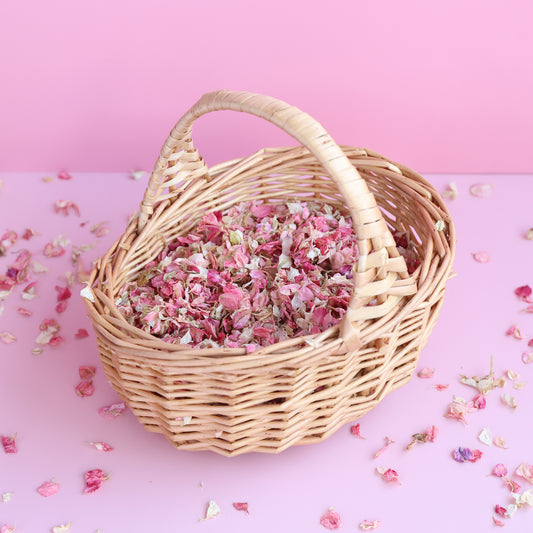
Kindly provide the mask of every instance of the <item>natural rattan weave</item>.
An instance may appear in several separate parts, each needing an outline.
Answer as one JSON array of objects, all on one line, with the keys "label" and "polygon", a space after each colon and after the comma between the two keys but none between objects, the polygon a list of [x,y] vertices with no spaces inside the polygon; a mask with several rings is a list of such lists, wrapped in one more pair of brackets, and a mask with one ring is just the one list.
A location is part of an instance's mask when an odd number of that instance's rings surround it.
[{"label": "natural rattan weave", "polygon": [[[220,91],[204,95],[177,123],[166,142],[157,161],[139,211],[120,238],[98,262],[91,275],[85,301],[96,334],[102,365],[112,386],[148,430],[162,433],[179,449],[210,450],[229,456],[252,451],[278,452],[290,446],[320,441],[373,408],[386,394],[409,381],[415,368],[420,349],[424,346],[439,314],[455,251],[455,230],[448,211],[437,191],[417,173],[370,150],[337,145],[316,121],[293,106],[269,97],[243,92]],[[171,240],[190,231],[205,212],[224,209],[239,201],[285,202],[290,199],[311,199],[348,209],[353,220],[360,257],[353,269],[354,291],[343,322],[319,334],[294,338],[246,354],[244,348],[198,349],[165,342],[127,323],[114,304],[121,286],[137,277]],[[253,155],[207,168],[191,141],[192,124],[200,115],[217,110],[245,111],[270,121],[294,136],[303,146],[261,150]],[[390,232],[409,232],[420,264],[411,276]]]}]

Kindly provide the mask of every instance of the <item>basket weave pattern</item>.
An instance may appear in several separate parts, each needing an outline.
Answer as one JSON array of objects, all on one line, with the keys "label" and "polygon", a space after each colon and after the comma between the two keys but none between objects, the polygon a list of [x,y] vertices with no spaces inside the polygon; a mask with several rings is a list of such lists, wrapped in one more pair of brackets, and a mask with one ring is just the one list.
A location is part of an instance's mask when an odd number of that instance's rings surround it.
[{"label": "basket weave pattern", "polygon": [[[296,108],[267,96],[223,91],[207,94],[176,124],[160,153],[139,211],[120,238],[96,265],[89,282],[94,298],[84,300],[95,331],[104,372],[116,391],[148,430],[163,433],[177,448],[192,450],[211,450],[228,456],[252,451],[278,452],[290,446],[320,441],[373,408],[385,395],[408,381],[440,311],[455,252],[455,236],[452,220],[438,193],[420,175],[369,150],[345,146],[339,147],[316,121]],[[244,348],[197,349],[167,343],[127,323],[114,304],[121,286],[137,277],[171,240],[190,231],[206,212],[226,209],[236,202],[254,200],[276,203],[296,199],[323,202],[349,211],[353,221],[360,257],[353,270],[354,292],[342,323],[316,335],[294,338],[246,354]],[[191,142],[192,123],[202,114],[223,109],[245,111],[273,122],[295,137],[303,146],[262,150],[250,156],[207,168]],[[409,232],[420,265],[410,275],[390,232]]]}]

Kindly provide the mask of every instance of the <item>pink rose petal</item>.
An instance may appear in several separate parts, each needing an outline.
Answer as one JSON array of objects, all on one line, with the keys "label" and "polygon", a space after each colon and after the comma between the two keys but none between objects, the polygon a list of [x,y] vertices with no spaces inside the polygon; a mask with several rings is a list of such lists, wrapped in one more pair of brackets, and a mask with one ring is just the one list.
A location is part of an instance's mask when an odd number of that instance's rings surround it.
[{"label": "pink rose petal", "polygon": [[94,376],[96,372],[96,367],[92,366],[86,366],[84,365],[79,367],[79,373],[80,379],[84,380],[85,381],[91,380]]},{"label": "pink rose petal", "polygon": [[384,481],[389,482],[396,482],[400,484],[401,484],[400,480],[399,475],[395,470],[388,468],[381,467],[377,467],[376,470],[381,476]]},{"label": "pink rose petal", "polygon": [[522,300],[527,302],[528,303],[533,303],[529,301],[529,299],[533,293],[532,289],[529,285],[525,285],[519,287],[514,290],[515,294]]},{"label": "pink rose petal", "polygon": [[446,390],[449,388],[449,384],[438,384],[434,385],[434,387],[436,390],[441,392]]},{"label": "pink rose petal", "polygon": [[96,450],[105,452],[109,452],[114,450],[114,448],[110,445],[104,442],[89,442],[87,443],[96,449]]},{"label": "pink rose petal", "polygon": [[247,514],[249,514],[248,505],[248,503],[246,502],[235,502],[232,504],[235,509],[239,511],[243,511]]},{"label": "pink rose petal", "polygon": [[59,490],[59,484],[58,484],[53,481],[47,481],[43,483],[38,487],[37,491],[40,495],[44,497],[48,497],[56,494]]},{"label": "pink rose petal", "polygon": [[17,339],[15,336],[8,332],[4,331],[5,332],[0,332],[0,341],[4,344],[11,344],[17,341]]},{"label": "pink rose petal", "polygon": [[350,429],[351,434],[361,439],[366,439],[360,433],[360,423],[358,423],[356,424],[351,426]]},{"label": "pink rose petal", "polygon": [[110,420],[112,420],[123,414],[126,408],[125,402],[121,402],[100,408],[98,411],[101,417]]},{"label": "pink rose petal", "polygon": [[75,390],[78,395],[83,398],[85,397],[89,397],[93,395],[95,390],[92,381],[82,381],[76,386]]},{"label": "pink rose petal", "polygon": [[493,516],[493,521],[495,525],[500,526],[505,526],[505,523],[499,519]]},{"label": "pink rose petal", "polygon": [[12,533],[15,531],[15,527],[10,526],[6,524],[4,524],[0,529],[0,533]]},{"label": "pink rose petal", "polygon": [[423,367],[417,374],[418,378],[428,379],[433,377],[434,375],[435,369],[427,368],[429,367]]},{"label": "pink rose petal", "polygon": [[21,307],[20,306],[17,310],[18,313],[23,316],[28,317],[32,316],[33,314],[33,312],[25,308]]},{"label": "pink rose petal", "polygon": [[334,530],[339,529],[342,525],[342,521],[340,515],[332,509],[330,509],[320,518],[320,524],[325,528],[330,530]]},{"label": "pink rose petal", "polygon": [[499,463],[494,467],[492,471],[492,475],[493,475],[500,478],[507,475],[508,471],[504,464]]},{"label": "pink rose petal", "polygon": [[12,437],[2,435],[0,436],[3,447],[6,454],[14,454],[18,452],[15,441],[16,435]]},{"label": "pink rose petal", "polygon": [[533,352],[530,353],[524,352],[521,357],[523,363],[525,364],[529,364],[533,362]]},{"label": "pink rose petal", "polygon": [[86,329],[80,328],[76,334],[75,335],[76,338],[79,339],[87,338],[89,335]]},{"label": "pink rose petal", "polygon": [[95,469],[89,471],[85,473],[85,483],[86,485],[83,492],[87,494],[88,493],[92,493],[100,489],[104,481],[108,480],[109,476],[104,473],[101,469]]},{"label": "pink rose petal", "polygon": [[515,474],[527,480],[528,482],[533,484],[533,465],[524,462],[516,469]]},{"label": "pink rose petal", "polygon": [[71,180],[72,178],[72,176],[66,171],[62,171],[58,174],[58,178],[62,180]]},{"label": "pink rose petal", "polygon": [[378,528],[381,524],[381,522],[377,520],[370,521],[368,520],[364,520],[359,524],[359,528],[366,531],[369,530],[374,530]]},{"label": "pink rose petal", "polygon": [[488,252],[484,251],[480,252],[473,253],[473,257],[476,262],[482,263],[486,263],[490,262],[490,256]]}]

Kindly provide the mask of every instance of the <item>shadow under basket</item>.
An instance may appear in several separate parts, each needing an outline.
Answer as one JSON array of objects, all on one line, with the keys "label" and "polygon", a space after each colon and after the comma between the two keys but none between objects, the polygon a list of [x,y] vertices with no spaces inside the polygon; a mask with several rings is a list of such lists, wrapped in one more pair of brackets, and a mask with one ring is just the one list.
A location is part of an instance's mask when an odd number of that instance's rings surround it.
[{"label": "shadow under basket", "polygon": [[[82,295],[95,331],[101,360],[109,382],[147,430],[162,433],[178,449],[209,450],[228,456],[254,451],[277,453],[292,445],[314,443],[327,438],[345,423],[356,420],[378,404],[386,394],[408,382],[440,311],[455,252],[455,231],[449,212],[437,191],[419,174],[370,150],[336,145],[320,124],[297,108],[270,97],[242,92],[220,91],[204,95],[177,123],[163,147],[138,212],[120,238],[98,262]],[[283,341],[247,354],[244,348],[196,349],[186,345],[170,344],[129,324],[114,305],[119,291],[126,283],[135,280],[147,265],[176,237],[190,232],[206,212],[223,210],[238,202],[255,200],[282,204],[295,199],[326,203],[350,212],[360,256],[353,268],[353,294],[342,322],[320,333]],[[302,146],[264,149],[252,155],[208,168],[193,146],[191,136],[194,119],[215,110],[243,111],[273,122],[297,139]],[[393,236],[409,235],[413,263],[408,268]]]}]

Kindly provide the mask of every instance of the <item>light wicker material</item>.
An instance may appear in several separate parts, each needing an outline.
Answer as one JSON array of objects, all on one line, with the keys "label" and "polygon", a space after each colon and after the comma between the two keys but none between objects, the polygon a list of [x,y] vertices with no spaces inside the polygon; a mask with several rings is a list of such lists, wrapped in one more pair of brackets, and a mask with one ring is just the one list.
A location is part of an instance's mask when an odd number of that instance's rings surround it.
[{"label": "light wicker material", "polygon": [[[345,146],[339,147],[316,121],[295,107],[269,97],[242,92],[220,91],[204,95],[175,125],[157,160],[139,212],[119,239],[99,261],[90,278],[94,302],[84,300],[96,333],[102,365],[112,386],[148,430],[162,433],[179,449],[210,450],[229,456],[252,451],[279,452],[294,444],[314,443],[327,437],[348,421],[353,421],[372,409],[385,395],[408,381],[440,311],[455,252],[454,226],[446,206],[434,188],[418,174],[369,150]],[[348,209],[353,219],[360,257],[354,268],[354,291],[343,322],[319,334],[293,338],[246,354],[244,348],[198,349],[167,343],[127,323],[114,304],[117,294],[127,281],[134,280],[171,240],[190,231],[206,212],[224,209],[239,201],[285,202],[290,199],[313,200]],[[205,113],[228,109],[247,112],[273,122],[301,142],[302,146],[259,150],[256,154],[208,168],[191,144],[192,122]],[[410,276],[390,231],[409,231],[420,266]]]}]

